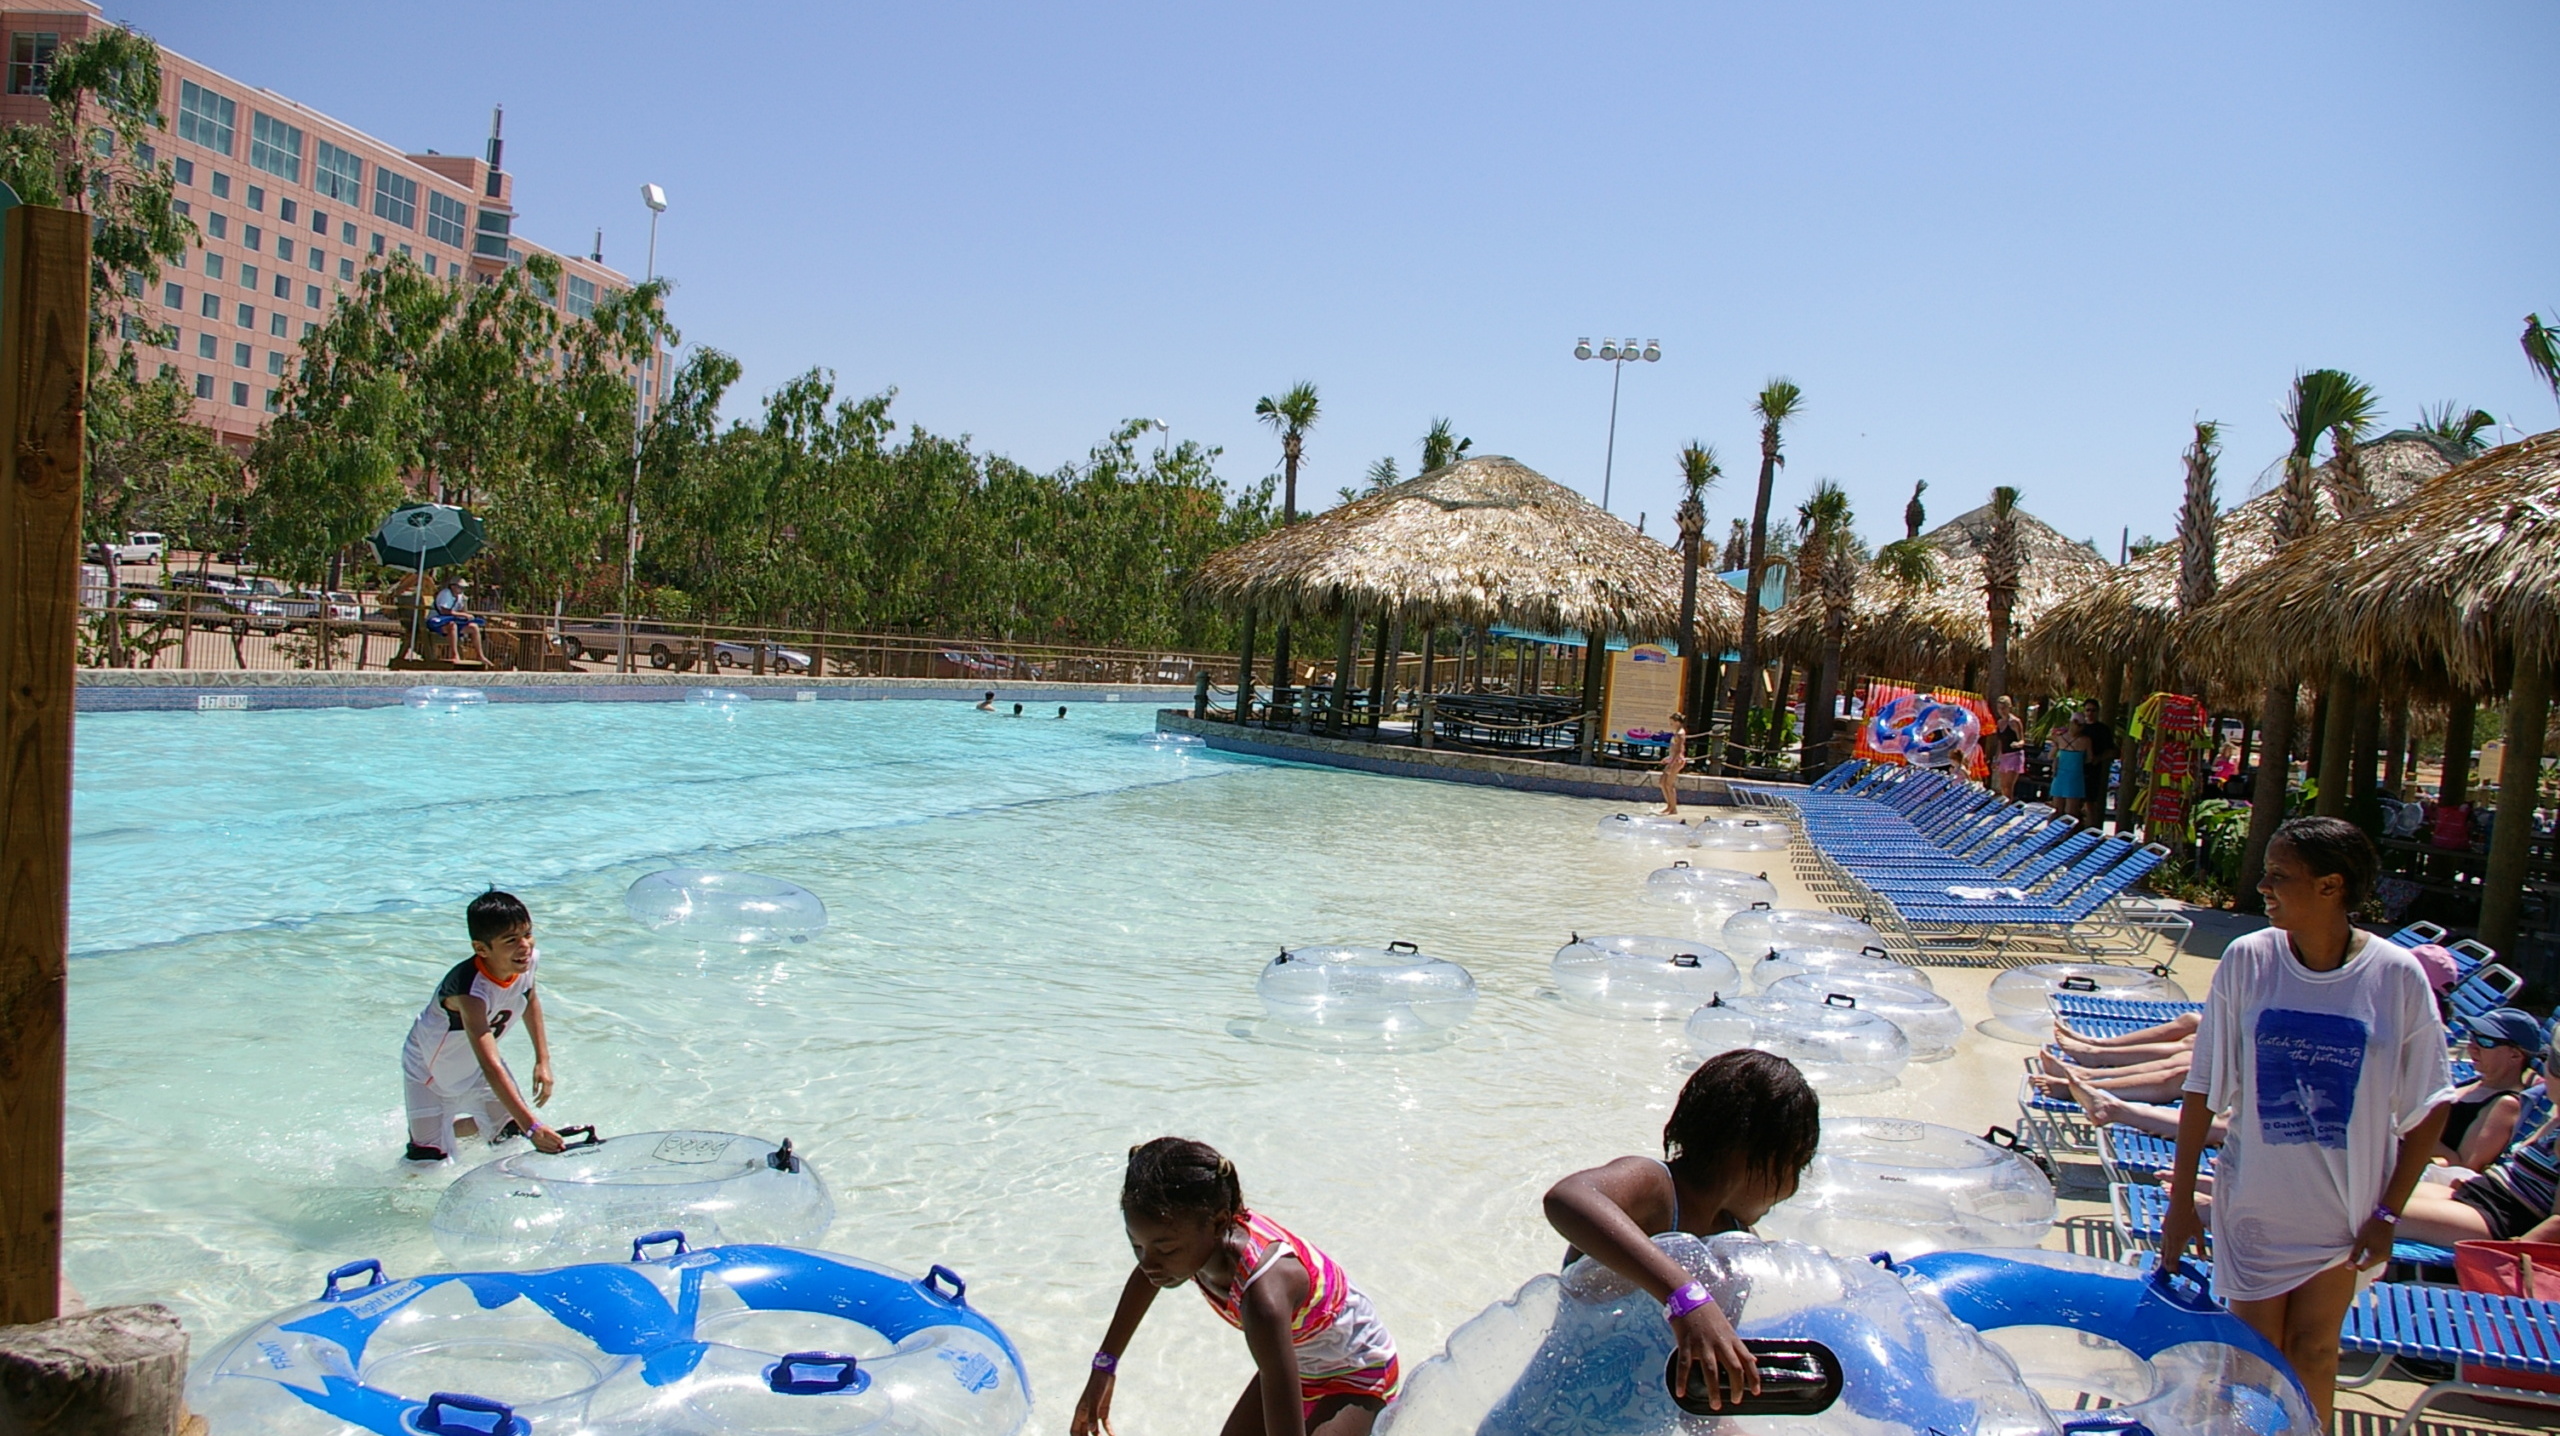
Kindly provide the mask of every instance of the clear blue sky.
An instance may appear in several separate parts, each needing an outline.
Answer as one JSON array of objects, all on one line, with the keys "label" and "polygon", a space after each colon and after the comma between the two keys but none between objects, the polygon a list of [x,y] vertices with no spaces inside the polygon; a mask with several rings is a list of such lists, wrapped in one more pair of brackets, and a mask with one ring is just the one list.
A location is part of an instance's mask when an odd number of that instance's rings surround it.
[{"label": "clear blue sky", "polygon": [[1744,406],[1767,375],[1792,376],[1808,395],[1777,490],[1786,507],[1824,476],[1849,489],[1868,537],[1894,537],[1910,482],[1926,478],[1933,523],[2016,483],[2029,509],[2113,552],[2119,527],[2169,534],[2189,420],[2226,422],[2225,503],[2236,502],[2284,445],[2276,408],[2297,368],[2337,365],[2374,383],[2395,423],[2454,398],[2536,431],[2556,422],[2516,343],[2525,312],[2560,308],[2560,209],[2550,97],[2560,66],[2560,8],[2547,3],[1402,6],[317,3],[304,0],[132,0],[109,13],[241,79],[286,93],[408,149],[472,150],[501,101],[526,235],[576,250],[603,224],[608,263],[640,269],[645,179],[670,191],[658,255],[685,338],[738,354],[753,397],[803,368],[830,367],[846,392],[898,386],[897,415],[1044,468],[1076,459],[1122,417],[1162,416],[1178,437],[1225,445],[1231,481],[1277,465],[1252,402],[1302,377],[1323,392],[1303,490],[1320,504],[1388,452],[1408,471],[1431,418],[1597,496],[1608,409],[1607,367],[1569,357],[1578,335],[1659,337],[1666,358],[1625,375],[1614,508],[1666,533],[1679,446],[1702,437],[1727,461],[1711,527],[1748,505],[1756,433]]}]

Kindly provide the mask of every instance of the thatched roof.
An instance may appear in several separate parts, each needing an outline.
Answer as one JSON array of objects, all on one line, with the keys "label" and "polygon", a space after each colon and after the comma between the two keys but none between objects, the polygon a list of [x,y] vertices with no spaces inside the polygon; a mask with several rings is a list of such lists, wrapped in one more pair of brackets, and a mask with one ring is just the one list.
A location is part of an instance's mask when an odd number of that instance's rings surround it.
[{"label": "thatched roof", "polygon": [[[2108,661],[2129,661],[2164,675],[2179,658],[2175,641],[2181,553],[2174,539],[2123,566],[2110,569],[2100,581],[2059,601],[2027,631],[2018,646],[2020,661],[2085,678]],[[2361,447],[2360,458],[2377,503],[2387,507],[2405,500],[2423,484],[2462,462],[2462,455],[2431,435],[2405,430],[2386,434]],[[2273,552],[2281,492],[2272,490],[2221,514],[2216,531],[2216,573],[2221,588],[2265,563]],[[2337,521],[2335,459],[2320,466],[2318,498],[2322,524]]]},{"label": "thatched roof", "polygon": [[2229,584],[2179,635],[2198,660],[2230,675],[2264,679],[2337,659],[2366,674],[2442,674],[2458,687],[2484,694],[2502,689],[2513,660],[2560,664],[2560,429],[2501,447],[2431,480],[2398,503],[2319,531]]},{"label": "thatched roof", "polygon": [[[1682,566],[1674,549],[1646,536],[1577,494],[1508,457],[1478,455],[1418,476],[1214,555],[1194,574],[1193,594],[1226,609],[1286,610],[1304,615],[1338,612],[1346,599],[1363,612],[1400,611],[1410,619],[1579,633],[1596,629],[1646,640],[1669,636],[1677,630]],[[1740,597],[1709,573],[1699,582],[1699,627],[1707,643],[1730,644],[1739,632]]]},{"label": "thatched roof", "polygon": [[[1928,531],[1921,540],[1937,552],[1939,573],[1935,583],[1909,587],[1871,568],[1859,573],[1843,655],[1843,671],[1955,684],[1987,658],[1990,642],[1981,549],[1990,534],[1990,506],[1986,504]],[[2016,515],[2022,561],[2022,583],[2013,608],[2013,634],[2026,634],[2050,606],[2086,588],[2111,567],[2096,551],[2021,509]],[[1773,638],[1809,662],[1818,651],[1822,613],[1819,594],[1798,591],[1773,625]],[[2038,676],[2017,657],[2013,638],[2012,688],[2026,687]]]}]

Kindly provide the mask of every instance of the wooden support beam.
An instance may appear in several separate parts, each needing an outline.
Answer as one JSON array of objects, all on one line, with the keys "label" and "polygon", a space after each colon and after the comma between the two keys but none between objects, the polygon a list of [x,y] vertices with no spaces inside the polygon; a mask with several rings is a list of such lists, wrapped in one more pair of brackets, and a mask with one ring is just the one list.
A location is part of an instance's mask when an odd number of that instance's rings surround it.
[{"label": "wooden support beam", "polygon": [[0,215],[0,1326],[47,1321],[58,1315],[62,1221],[66,986],[73,696],[87,332],[88,220],[70,211],[21,206]]},{"label": "wooden support beam", "polygon": [[[2551,673],[2521,654],[2517,659],[2509,700],[2499,795],[2485,867],[2477,935],[2480,941],[2503,954],[2512,952],[2520,931],[2524,889],[2533,832],[2532,816],[2536,802],[2551,689]],[[2518,967],[2529,980],[2536,975]]]}]

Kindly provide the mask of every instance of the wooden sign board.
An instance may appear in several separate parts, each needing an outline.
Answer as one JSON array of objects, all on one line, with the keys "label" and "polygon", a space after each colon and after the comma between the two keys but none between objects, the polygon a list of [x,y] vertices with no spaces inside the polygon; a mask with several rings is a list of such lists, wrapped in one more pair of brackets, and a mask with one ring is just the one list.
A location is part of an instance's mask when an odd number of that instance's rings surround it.
[{"label": "wooden sign board", "polygon": [[1663,645],[1647,643],[1611,655],[1604,713],[1608,742],[1664,742],[1673,730],[1672,716],[1679,708],[1684,690],[1685,662]]}]

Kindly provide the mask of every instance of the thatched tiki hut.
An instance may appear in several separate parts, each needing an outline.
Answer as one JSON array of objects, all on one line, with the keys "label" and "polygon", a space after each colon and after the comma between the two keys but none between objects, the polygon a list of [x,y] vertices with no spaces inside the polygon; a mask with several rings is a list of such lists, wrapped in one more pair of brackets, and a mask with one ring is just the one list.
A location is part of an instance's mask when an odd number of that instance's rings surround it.
[{"label": "thatched tiki hut", "polygon": [[[1425,473],[1213,556],[1193,575],[1192,595],[1248,618],[1238,709],[1249,703],[1252,613],[1335,618],[1341,635],[1332,709],[1336,725],[1347,704],[1347,679],[1362,622],[1511,628],[1593,636],[1586,646],[1585,691],[1589,695],[1610,634],[1646,641],[1677,636],[1682,571],[1678,554],[1573,492],[1506,456],[1477,456]],[[1700,585],[1697,651],[1718,652],[1739,633],[1740,599],[1722,584]]]},{"label": "thatched tiki hut", "polygon": [[[2554,667],[2560,665],[2560,430],[2498,448],[2435,479],[2398,504],[2329,526],[2228,585],[2177,636],[2195,658],[2229,676],[2247,680],[2302,654],[2322,654],[2360,677],[2437,686],[2472,695],[2507,694],[2507,740],[2479,923],[2481,940],[2505,951],[2518,934]],[[2468,755],[2448,750],[2448,772]]]},{"label": "thatched tiki hut", "polygon": [[[2073,683],[2104,689],[2127,664],[2154,684],[2196,683],[2208,690],[2195,696],[2240,706],[2256,702],[2256,690],[2242,691],[2185,661],[2176,643],[2182,554],[2173,541],[2102,574],[2098,581],[2060,599],[2022,632],[2019,661]],[[2358,447],[2359,461],[2379,505],[2395,505],[2466,458],[2441,440],[2413,431],[2395,431]],[[2215,578],[2217,591],[2265,563],[2274,552],[2282,492],[2273,490],[2223,513],[2216,528]],[[2319,523],[2326,525],[2338,519],[2336,460],[2319,466]]]},{"label": "thatched tiki hut", "polygon": [[[1987,504],[1950,520],[1920,537],[1935,554],[1935,578],[1911,584],[1871,567],[1859,574],[1843,643],[1842,674],[1895,678],[1965,688],[1977,687],[1991,644],[1982,551],[1991,531],[1991,508]],[[2014,514],[2022,557],[2022,582],[2012,612],[2015,631],[2031,633],[2049,608],[2096,583],[2111,567],[2096,551],[2021,509]],[[1802,665],[1818,662],[1824,622],[1820,594],[1794,595],[1771,629],[1781,649]],[[2011,688],[2029,687],[2047,675],[2034,663],[2013,650]]]}]

